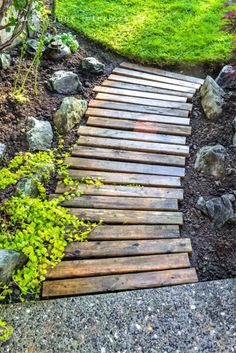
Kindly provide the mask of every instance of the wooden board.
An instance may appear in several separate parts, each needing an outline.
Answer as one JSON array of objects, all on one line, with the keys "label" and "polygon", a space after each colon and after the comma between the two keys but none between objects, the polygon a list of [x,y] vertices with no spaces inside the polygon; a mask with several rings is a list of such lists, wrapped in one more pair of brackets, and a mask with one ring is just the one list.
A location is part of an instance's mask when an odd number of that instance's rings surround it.
[{"label": "wooden board", "polygon": [[[140,198],[130,197],[94,196],[82,195],[71,200],[65,201],[61,203],[64,207],[75,208],[83,208],[108,209],[113,210],[111,209],[116,209],[145,210],[160,210],[164,211],[166,210],[173,211],[178,210],[178,203],[176,199],[152,198]],[[54,194],[53,197],[57,197],[61,195]]]},{"label": "wooden board", "polygon": [[65,259],[76,259],[93,258],[114,257],[127,256],[148,255],[155,254],[178,253],[192,253],[191,240],[187,238],[178,238],[176,239],[166,239],[144,240],[126,240],[124,241],[120,240],[119,242],[115,241],[102,241],[76,242],[68,244],[65,250]]},{"label": "wooden board", "polygon": [[[183,200],[183,189],[170,188],[142,187],[138,186],[132,187],[133,186],[100,185],[102,186],[80,184],[77,189],[80,190],[83,195],[106,196],[112,196],[135,197],[139,198],[150,197],[165,198],[172,199]],[[71,192],[73,190],[74,186],[73,187],[58,183],[55,193],[60,194],[67,192]]]},{"label": "wooden board", "polygon": [[44,282],[42,295],[44,298],[64,296],[70,296],[82,294],[128,290],[167,286],[180,284],[197,282],[197,277],[195,269],[192,268],[188,269],[180,269],[148,272],[132,274],[112,275],[108,276],[90,277],[72,279],[48,281]]},{"label": "wooden board", "polygon": [[84,146],[119,149],[126,150],[144,152],[159,153],[183,156],[189,156],[189,147],[184,145],[164,144],[152,142],[137,141],[129,140],[123,140],[112,138],[103,138],[88,136],[80,136],[78,140],[79,145]]},{"label": "wooden board", "polygon": [[180,144],[185,145],[186,143],[186,138],[181,136],[177,136],[151,133],[147,133],[132,131],[133,132],[128,131],[112,129],[99,128],[95,127],[85,126],[80,126],[78,130],[78,135],[91,136],[104,137],[121,139],[121,140],[125,139],[126,140],[133,140],[151,142],[176,144]]},{"label": "wooden board", "polygon": [[134,120],[141,124],[144,122],[151,122],[158,123],[171,124],[175,126],[176,125],[189,125],[190,123],[190,119],[186,118],[170,116],[167,116],[155,114],[147,114],[136,112],[127,112],[109,109],[91,108],[89,108],[86,113],[86,117],[92,116],[109,118],[109,120],[113,119],[117,119]]},{"label": "wooden board", "polygon": [[169,84],[157,82],[151,80],[141,79],[133,77],[128,77],[124,75],[120,75],[112,74],[108,77],[109,80],[128,83],[134,84],[138,84],[151,87],[155,87],[164,89],[172,91],[175,91],[187,93],[194,95],[197,89],[193,88],[185,87],[182,86]]},{"label": "wooden board", "polygon": [[173,95],[163,94],[154,93],[146,92],[138,90],[123,89],[119,88],[115,88],[103,86],[95,86],[93,89],[94,92],[111,94],[118,95],[126,96],[143,98],[161,100],[175,102],[179,102],[186,103],[187,101],[187,97],[182,97]]},{"label": "wooden board", "polygon": [[116,119],[106,118],[100,117],[90,116],[87,121],[87,125],[91,126],[102,127],[122,129],[129,131],[136,131],[148,133],[160,133],[172,135],[189,136],[191,135],[191,127],[187,126],[179,125],[172,125],[146,121],[136,121],[120,119],[120,118]]},{"label": "wooden board", "polygon": [[66,157],[65,163],[73,167],[73,169],[83,169],[97,171],[117,172],[130,173],[136,173],[152,175],[162,175],[183,177],[185,173],[185,168],[157,165],[153,165],[133,163],[126,162],[112,161],[103,160],[95,159],[91,159],[76,157]]},{"label": "wooden board", "polygon": [[116,102],[124,103],[141,105],[145,106],[145,105],[149,106],[166,108],[177,109],[189,111],[193,110],[192,109],[192,104],[180,102],[168,101],[163,100],[151,99],[136,97],[124,96],[116,94],[106,93],[98,93],[96,96],[96,100],[98,100]]},{"label": "wooden board", "polygon": [[197,83],[197,84],[202,85],[204,81],[203,79],[198,78],[178,73],[171,72],[152,67],[143,66],[132,63],[126,62],[124,62],[120,64],[120,67],[130,69],[148,73],[155,74],[162,76],[173,78],[180,80]]},{"label": "wooden board", "polygon": [[75,146],[72,152],[72,157],[96,158],[101,159],[105,159],[119,161],[137,162],[147,164],[156,164],[173,166],[185,166],[185,157],[169,155],[165,154],[147,153],[131,151],[127,151],[123,150],[106,148],[101,148],[82,146]]},{"label": "wooden board", "polygon": [[116,241],[125,240],[145,239],[178,238],[180,235],[179,226],[171,225],[111,225],[98,225],[88,236],[88,240],[118,240]]},{"label": "wooden board", "polygon": [[[135,112],[145,114],[151,114],[168,116],[172,116],[181,118],[188,118],[189,114],[189,111],[185,110],[166,108],[156,107],[144,105],[131,104],[105,101],[97,100],[98,99],[94,99],[89,102],[89,107],[92,108],[108,109],[129,112]],[[86,116],[91,115],[95,115],[88,112],[87,111]],[[184,124],[183,121],[182,124]],[[175,119],[178,120],[180,119]]]},{"label": "wooden board", "polygon": [[[149,175],[145,174],[129,173],[111,173],[102,171],[98,171],[82,170],[69,169],[69,176],[75,180],[82,180],[91,179],[95,181],[99,179],[106,184],[114,184],[123,185],[123,184],[131,186],[131,185],[146,186],[152,186],[175,187],[181,187],[181,180],[179,177],[167,176]],[[64,179],[64,176],[58,176],[58,180]]]},{"label": "wooden board", "polygon": [[75,215],[79,218],[91,221],[103,221],[109,224],[161,224],[166,225],[170,224],[177,225],[183,225],[183,216],[181,212],[155,211],[139,211],[123,210],[91,209],[86,209],[70,208],[69,211],[71,214]]},{"label": "wooden board", "polygon": [[123,89],[134,91],[147,92],[153,94],[161,94],[175,96],[191,99],[193,97],[193,93],[182,92],[174,91],[169,90],[151,86],[133,83],[129,83],[123,82],[113,81],[109,79],[110,80],[106,80],[102,83],[102,87],[107,87]]},{"label": "wooden board", "polygon": [[165,270],[170,269],[186,268],[190,267],[189,257],[187,253],[173,254],[157,255],[133,257],[126,257],[102,259],[63,261],[54,268],[49,269],[47,273],[47,279],[56,279],[98,276],[105,275],[130,273]]},{"label": "wooden board", "polygon": [[181,79],[172,78],[156,74],[139,71],[120,67],[121,68],[116,68],[113,70],[113,74],[137,78],[141,79],[154,81],[159,83],[162,82],[170,85],[179,86],[183,86],[187,88],[195,89],[197,90],[200,86],[200,84],[192,82],[180,80]]}]

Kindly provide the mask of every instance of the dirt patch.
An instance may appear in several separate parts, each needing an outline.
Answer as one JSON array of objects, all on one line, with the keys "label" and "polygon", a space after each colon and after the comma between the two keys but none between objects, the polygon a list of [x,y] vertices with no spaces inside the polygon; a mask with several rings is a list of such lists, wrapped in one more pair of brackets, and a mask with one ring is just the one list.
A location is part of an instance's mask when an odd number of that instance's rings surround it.
[{"label": "dirt patch", "polygon": [[[184,199],[181,208],[184,213],[184,224],[181,235],[191,237],[193,249],[193,264],[197,269],[200,280],[210,280],[228,278],[236,275],[236,258],[235,254],[236,244],[236,226],[227,224],[221,229],[217,231],[213,229],[210,220],[204,216],[195,207],[197,201],[200,196],[207,197],[220,196],[223,194],[236,189],[236,172],[235,168],[236,162],[236,148],[232,146],[233,131],[232,124],[236,111],[235,106],[232,100],[228,100],[225,105],[223,115],[216,121],[210,121],[206,119],[201,108],[199,95],[194,100],[194,109],[191,117],[192,129],[192,135],[189,141],[191,152],[190,158],[187,161],[186,172],[186,176],[184,180],[184,188],[185,192]],[[194,170],[194,165],[196,158],[197,151],[202,147],[208,145],[214,145],[218,143],[221,144],[227,149],[228,155],[224,173],[219,179],[199,173]]]}]

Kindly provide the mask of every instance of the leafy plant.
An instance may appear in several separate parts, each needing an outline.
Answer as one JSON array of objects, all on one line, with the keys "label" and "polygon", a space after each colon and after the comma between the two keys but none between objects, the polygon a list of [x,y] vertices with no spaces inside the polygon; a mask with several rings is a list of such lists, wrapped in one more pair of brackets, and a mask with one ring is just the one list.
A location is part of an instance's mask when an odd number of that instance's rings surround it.
[{"label": "leafy plant", "polygon": [[72,53],[75,53],[77,50],[79,46],[79,44],[77,40],[75,35],[74,35],[70,32],[66,32],[68,33],[63,33],[55,35],[48,35],[44,37],[44,43],[47,47],[52,41],[60,41],[69,47]]}]

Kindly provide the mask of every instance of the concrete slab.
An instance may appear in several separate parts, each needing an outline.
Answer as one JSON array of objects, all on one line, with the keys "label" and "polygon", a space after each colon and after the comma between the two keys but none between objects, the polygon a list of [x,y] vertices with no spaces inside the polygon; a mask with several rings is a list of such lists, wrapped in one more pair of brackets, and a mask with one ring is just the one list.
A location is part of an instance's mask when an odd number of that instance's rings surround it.
[{"label": "concrete slab", "polygon": [[15,327],[14,336],[9,342],[0,348],[0,352],[9,353],[132,353],[236,353],[236,279],[232,279],[157,289],[69,298],[26,304],[9,305],[1,308],[1,315]]}]

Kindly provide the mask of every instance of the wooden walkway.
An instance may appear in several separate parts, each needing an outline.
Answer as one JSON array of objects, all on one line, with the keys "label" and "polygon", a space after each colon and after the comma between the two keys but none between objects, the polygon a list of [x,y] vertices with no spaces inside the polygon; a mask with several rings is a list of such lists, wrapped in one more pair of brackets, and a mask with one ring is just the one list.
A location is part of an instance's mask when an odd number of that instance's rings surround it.
[{"label": "wooden walkway", "polygon": [[[86,115],[88,119],[86,125],[79,128],[79,147],[74,147],[71,157],[66,159],[66,163],[71,165],[69,172],[71,177],[76,180],[88,177],[95,179],[101,178],[104,185],[99,187],[92,185],[81,185],[82,196],[71,201],[64,202],[64,206],[69,208],[71,213],[90,221],[104,220],[104,225],[98,226],[89,236],[89,241],[84,243],[73,243],[67,246],[64,260],[56,268],[48,270],[47,279],[43,285],[43,294],[44,298],[92,293],[147,288],[196,282],[197,278],[195,269],[191,268],[189,257],[192,251],[190,239],[180,237],[179,227],[183,224],[183,215],[178,210],[178,201],[183,199],[183,191],[181,181],[185,174],[185,159],[189,154],[189,148],[186,144],[186,137],[191,134],[189,114],[192,108],[191,99],[203,82],[201,79],[129,63],[122,63],[101,85],[94,88],[96,99],[91,100]],[[66,186],[58,184],[55,197],[69,190]]]}]

